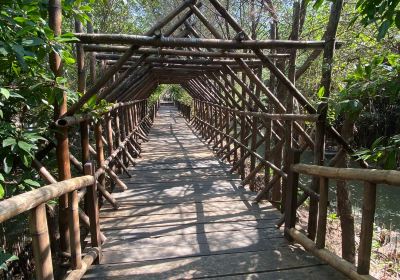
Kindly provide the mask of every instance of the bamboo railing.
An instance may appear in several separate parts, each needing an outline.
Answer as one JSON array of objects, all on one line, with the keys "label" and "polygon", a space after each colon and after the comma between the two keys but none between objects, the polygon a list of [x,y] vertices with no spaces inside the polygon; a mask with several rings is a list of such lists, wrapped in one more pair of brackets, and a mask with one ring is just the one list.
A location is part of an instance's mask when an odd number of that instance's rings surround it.
[{"label": "bamboo railing", "polygon": [[[192,124],[202,138],[206,139],[218,156],[232,164],[231,173],[238,172],[242,179],[242,186],[249,185],[250,189],[258,192],[255,201],[267,198],[279,208],[284,213],[277,226],[285,224],[285,236],[288,240],[298,242],[309,251],[352,279],[375,279],[369,273],[376,195],[376,184],[381,183],[396,186],[400,185],[400,172],[383,170],[325,167],[327,166],[299,164],[302,152],[315,146],[308,144],[306,140],[301,141],[302,134],[296,136],[284,132],[288,126],[293,127],[294,123],[308,121],[308,127],[318,123],[320,115],[282,114],[276,114],[241,110],[216,104],[210,102],[194,99],[191,107],[175,100],[176,106],[186,120]],[[325,249],[325,244],[328,198],[328,185],[329,179],[340,180],[357,180],[365,182],[363,203],[360,242],[357,267]],[[306,236],[295,228],[296,220],[296,210],[305,201],[308,196],[317,203],[317,212],[315,216],[310,208],[307,232],[312,232],[314,228],[309,226],[315,222],[315,239],[311,235]],[[305,174],[313,177],[311,187],[299,183],[299,174]],[[255,187],[257,177],[262,178],[263,183]],[[285,124],[284,130],[280,130],[279,121]],[[313,185],[315,181],[319,182],[318,189],[314,189]],[[291,142],[293,146],[285,146],[284,142]],[[282,148],[284,155],[281,159]],[[318,152],[313,154],[318,157]],[[301,196],[299,190],[303,192]]]},{"label": "bamboo railing", "polygon": [[[374,218],[376,206],[376,196],[377,184],[385,184],[393,186],[400,186],[400,172],[392,170],[358,169],[360,168],[339,168],[302,164],[297,163],[299,160],[298,155],[292,156],[293,162],[288,175],[288,195],[285,205],[285,211],[286,215],[285,224],[285,236],[299,243],[314,254],[321,258],[329,264],[341,271],[352,279],[375,279],[369,276],[372,241],[374,225]],[[329,188],[329,180],[342,180],[346,181],[353,180],[364,182],[364,187],[362,205],[362,214],[360,240],[358,251],[358,256],[357,267],[328,251],[325,247],[326,240],[327,210],[329,202],[328,196]],[[317,233],[315,243],[310,239],[295,228],[296,222],[296,209],[298,193],[299,174],[303,174],[318,178],[320,183],[319,188]]]},{"label": "bamboo railing", "polygon": [[[87,163],[84,167],[86,176],[77,177],[60,182],[48,185],[13,197],[0,202],[0,223],[8,220],[22,213],[29,212],[29,228],[32,238],[36,277],[38,279],[54,279],[50,239],[48,230],[46,209],[45,205],[47,201],[67,195],[69,199],[68,208],[69,221],[68,225],[70,234],[70,257],[73,270],[81,270],[90,266],[94,261],[98,261],[100,257],[101,247],[98,207],[98,201],[96,181],[93,175],[93,164]],[[82,190],[85,189],[85,196],[90,224],[91,242],[91,247],[87,249],[93,257],[89,261],[86,257],[82,258],[82,254],[80,237],[81,235],[78,214],[79,209],[77,195],[78,190]]]},{"label": "bamboo railing", "polygon": [[[123,191],[128,187],[118,178],[123,169],[126,173],[128,164],[135,165],[135,158],[139,156],[141,150],[140,146],[142,141],[147,141],[147,135],[153,122],[159,106],[158,101],[148,108],[146,99],[129,102],[115,104],[99,115],[104,118],[96,121],[94,117],[100,114],[95,112],[81,116],[65,117],[60,119],[55,123],[59,127],[71,129],[75,126],[80,126],[78,137],[81,143],[83,164],[70,153],[69,157],[71,164],[78,172],[87,175],[58,182],[39,160],[35,159],[32,164],[42,178],[47,182],[51,184],[32,191],[15,196],[0,202],[0,223],[5,221],[25,212],[29,212],[29,226],[32,237],[35,262],[36,279],[54,279],[49,234],[46,217],[46,209],[45,205],[47,201],[66,196],[68,201],[64,216],[59,212],[59,219],[67,219],[68,240],[64,240],[69,246],[66,251],[59,251],[60,255],[67,256],[71,265],[72,270],[66,279],[80,279],[92,263],[98,262],[101,257],[101,244],[107,239],[100,230],[99,221],[100,196],[106,199],[114,208],[118,210],[118,202],[112,197],[113,183]],[[85,249],[85,255],[82,259],[80,223],[89,230],[91,239],[91,247]],[[89,127],[94,131],[94,139],[89,138]],[[91,164],[90,151],[94,155],[96,164]],[[94,140],[95,149],[89,144]],[[106,173],[109,178],[108,185],[106,181]],[[102,127],[103,123],[107,129],[103,131]]]}]

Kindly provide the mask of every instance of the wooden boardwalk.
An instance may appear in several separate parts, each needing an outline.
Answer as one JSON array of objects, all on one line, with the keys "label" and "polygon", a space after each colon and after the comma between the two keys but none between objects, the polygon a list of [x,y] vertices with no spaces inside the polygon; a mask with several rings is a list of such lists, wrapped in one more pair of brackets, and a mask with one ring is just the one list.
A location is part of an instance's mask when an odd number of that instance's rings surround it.
[{"label": "wooden boardwalk", "polygon": [[239,187],[240,179],[226,172],[228,166],[218,161],[210,150],[195,134],[173,107],[163,105],[149,136],[150,141],[143,144],[143,152],[136,166],[131,169],[132,178],[125,179],[129,189],[124,192],[114,194],[122,206],[116,211],[105,205],[101,212],[101,229],[108,238],[103,248],[102,262],[89,270],[83,279],[171,279],[194,278],[252,279],[345,279],[340,274],[302,250],[286,242],[281,232],[273,226],[281,214],[269,204],[251,204],[254,194],[246,191]]}]

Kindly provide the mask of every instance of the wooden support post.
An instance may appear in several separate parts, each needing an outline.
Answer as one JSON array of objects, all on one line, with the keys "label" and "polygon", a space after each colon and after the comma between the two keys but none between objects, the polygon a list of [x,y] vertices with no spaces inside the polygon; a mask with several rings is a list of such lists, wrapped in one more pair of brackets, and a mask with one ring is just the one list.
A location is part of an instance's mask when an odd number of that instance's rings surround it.
[{"label": "wooden support post", "polygon": [[[292,242],[292,238],[289,233],[290,229],[295,227],[296,221],[297,199],[299,179],[299,175],[296,171],[295,173],[289,166],[288,175],[287,183],[288,181],[287,190],[285,205],[285,229],[284,234],[286,239]],[[293,151],[291,158],[291,164],[297,164],[300,159],[300,151]]]},{"label": "wooden support post", "polygon": [[[246,125],[246,120],[245,116],[241,115],[240,116],[240,142],[245,145],[247,145],[245,143],[247,142],[246,137],[246,129],[247,123]],[[239,171],[240,176],[242,180],[244,180],[246,176],[245,167],[245,161],[243,161],[240,166]],[[245,150],[243,146],[240,146],[240,159],[244,157],[245,153]]]},{"label": "wooden support post", "polygon": [[[219,117],[219,128],[222,132],[224,127],[224,118],[223,111],[221,107],[220,106],[218,111]],[[221,149],[223,146],[223,142],[224,136],[221,132],[220,135],[220,145]]]},{"label": "wooden support post", "polygon": [[[250,143],[250,148],[253,152],[257,152],[256,144],[257,144],[258,124],[258,118],[254,116],[253,115],[252,120],[251,133],[252,135]],[[256,169],[256,159],[253,155],[251,158],[250,167],[250,173],[252,173],[253,174]],[[258,171],[256,171],[256,173],[249,179],[250,189],[251,191],[255,191],[255,177],[257,176],[255,176]]]},{"label": "wooden support post", "polygon": [[[293,121],[289,120],[285,120],[285,125],[284,136],[285,142],[284,149],[283,168],[284,172],[288,172],[290,157],[292,152],[293,146]],[[293,22],[292,27],[291,40],[298,40],[299,36],[300,26],[300,4],[297,0],[293,4]],[[288,77],[291,82],[295,85],[295,77],[296,57],[297,53],[295,49],[290,51],[291,56],[289,62],[289,73]],[[286,99],[286,113],[291,114],[293,113],[293,106],[294,102],[292,94],[287,94]],[[282,202],[285,202],[287,184],[286,180],[282,178]],[[283,210],[283,206],[281,209]]]},{"label": "wooden support post", "polygon": [[[54,134],[57,140],[56,153],[58,170],[59,174],[59,181],[70,179],[71,175],[69,155],[68,128],[62,128]],[[66,194],[59,197],[59,221],[60,243],[61,252],[69,252],[70,250],[68,222],[68,195]],[[61,0],[49,0],[49,26],[53,31],[55,36],[61,35],[62,19],[62,8]],[[61,57],[55,52],[51,52],[49,55],[49,59],[50,67],[56,78],[62,76],[62,66]],[[54,118],[56,120],[67,112],[67,93],[63,91],[61,103],[58,98],[54,105]]]},{"label": "wooden support post", "polygon": [[326,229],[327,221],[328,200],[329,184],[329,179],[327,178],[321,177],[319,181],[320,182],[319,195],[318,220],[318,224],[316,240],[316,246],[319,250],[325,248]]},{"label": "wooden support post", "polygon": [[35,264],[35,274],[37,280],[54,280],[53,271],[52,258],[51,254],[50,243],[46,214],[46,209],[45,204],[41,204],[29,212],[29,221],[30,233],[32,237],[33,252]]},{"label": "wooden support post", "polygon": [[360,236],[360,242],[358,256],[358,262],[357,273],[364,275],[369,275],[371,254],[373,232],[374,228],[374,219],[376,203],[376,184],[372,183],[365,182],[364,187],[363,199],[362,212],[361,231]]},{"label": "wooden support post", "polygon": [[[95,125],[94,132],[95,133],[96,149],[97,156],[96,157],[97,166],[102,166],[104,163],[105,158],[104,157],[104,148],[102,138],[102,126],[99,120],[98,121]],[[98,179],[99,185],[103,188],[105,188],[105,178],[104,174],[101,174]]]},{"label": "wooden support post", "polygon": [[[226,129],[225,133],[229,135],[230,135],[230,130],[231,132],[230,126],[231,122],[230,117],[230,113],[228,109],[226,109],[225,112],[225,123],[226,121],[225,129]],[[230,154],[231,150],[230,140],[229,137],[226,137],[225,139],[227,146],[227,152],[228,156],[227,158],[228,162],[231,162],[231,158]]]},{"label": "wooden support post", "polygon": [[82,264],[81,259],[82,259],[81,248],[80,234],[79,217],[79,204],[78,191],[76,190],[68,193],[69,209],[69,229],[70,233],[71,255],[71,267],[73,270],[81,268]]},{"label": "wooden support post", "polygon": [[[101,259],[101,244],[102,244],[101,240],[100,231],[99,216],[99,212],[97,192],[97,182],[95,179],[95,183],[87,188],[86,194],[88,203],[89,203],[88,208],[88,213],[90,224],[91,244],[93,248],[100,248],[100,253],[95,261],[95,265],[99,263]],[[85,175],[94,175],[92,163],[86,163],[84,166]]]}]

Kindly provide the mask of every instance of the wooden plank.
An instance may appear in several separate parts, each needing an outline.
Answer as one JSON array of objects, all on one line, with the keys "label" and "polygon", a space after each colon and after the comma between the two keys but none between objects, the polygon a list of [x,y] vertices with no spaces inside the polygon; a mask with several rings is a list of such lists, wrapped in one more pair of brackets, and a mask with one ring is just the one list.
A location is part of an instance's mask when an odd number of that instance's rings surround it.
[{"label": "wooden plank", "polygon": [[254,221],[240,221],[238,222],[227,222],[222,224],[218,223],[211,223],[205,224],[201,227],[196,224],[181,226],[177,226],[173,225],[169,226],[157,226],[137,228],[113,229],[104,229],[104,231],[107,235],[107,242],[105,245],[117,242],[135,242],[136,240],[148,238],[159,238],[165,236],[175,236],[179,238],[185,238],[189,235],[207,234],[217,232],[222,232],[227,235],[233,234],[235,235],[238,231],[243,233],[251,231],[260,233],[267,237],[271,238],[281,236],[283,232],[277,231],[273,222],[269,221],[258,222]]},{"label": "wooden plank", "polygon": [[[203,277],[204,278],[239,274],[256,273],[271,271],[276,271],[295,268],[309,267],[320,263],[314,258],[309,256],[300,249],[296,248],[291,249],[282,247],[278,250],[272,251],[264,251],[223,254],[207,256],[191,257],[171,259],[166,261],[162,260],[138,262],[129,262],[117,264],[99,265],[88,273],[84,279],[93,279],[97,278],[106,279],[115,279],[112,277],[127,277],[122,279],[185,279]],[[332,279],[341,279],[340,277],[336,278],[337,274],[332,273]]]},{"label": "wooden plank", "polygon": [[102,229],[111,228],[145,227],[157,225],[167,226],[172,225],[179,225],[213,223],[221,223],[237,221],[253,221],[276,220],[281,216],[277,213],[259,213],[257,216],[253,213],[246,212],[238,214],[234,213],[232,214],[228,211],[216,213],[205,216],[194,213],[173,214],[129,217],[103,217],[101,227]]},{"label": "wooden plank", "polygon": [[228,213],[232,215],[237,214],[243,215],[244,214],[257,214],[261,211],[268,213],[276,211],[271,207],[256,207],[256,204],[254,208],[250,208],[250,209],[243,205],[232,203],[228,206],[223,207],[213,204],[205,204],[198,203],[190,205],[178,205],[174,204],[144,207],[129,207],[123,206],[118,209],[118,211],[114,211],[113,209],[109,208],[101,212],[100,216],[101,218],[110,217],[122,217],[145,216],[162,215],[179,214],[183,216],[188,213],[195,213],[198,215],[203,215],[207,212],[224,214]]},{"label": "wooden plank", "polygon": [[[254,241],[250,238],[245,238],[241,240],[233,240],[220,236],[218,240],[199,240],[193,243],[185,237],[186,238],[181,238],[173,244],[165,245],[161,244],[158,246],[157,242],[147,246],[135,246],[134,242],[132,242],[133,247],[126,247],[126,245],[118,245],[111,249],[104,249],[103,252],[102,258],[104,262],[109,264],[127,262],[157,260],[163,260],[181,257],[206,256],[220,254],[228,254],[253,251],[269,251],[280,250],[283,246],[286,250],[288,245],[283,237],[260,240],[258,239]],[[162,240],[161,238],[157,238],[157,241]]]}]

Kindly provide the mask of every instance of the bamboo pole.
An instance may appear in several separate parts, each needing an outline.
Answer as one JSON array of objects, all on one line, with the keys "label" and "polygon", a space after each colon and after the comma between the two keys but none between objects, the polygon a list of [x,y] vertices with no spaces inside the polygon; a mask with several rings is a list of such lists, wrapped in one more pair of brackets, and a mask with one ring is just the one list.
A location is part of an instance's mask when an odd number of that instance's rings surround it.
[{"label": "bamboo pole", "polygon": [[358,263],[357,272],[360,274],[367,275],[369,274],[370,266],[372,244],[372,240],[374,231],[374,221],[376,202],[376,184],[366,182],[364,185],[362,212],[361,230],[360,237],[360,242],[358,256]]},{"label": "bamboo pole", "polygon": [[377,184],[387,184],[396,187],[400,186],[400,171],[390,170],[365,169],[359,168],[340,168],[321,166],[302,164],[296,164],[291,168],[296,172],[313,176],[319,176],[326,177],[331,179],[340,180],[356,180],[369,182]]},{"label": "bamboo pole", "polygon": [[74,190],[69,193],[68,192],[69,210],[69,229],[70,233],[71,255],[71,269],[78,269],[82,267],[81,258],[81,243],[80,238],[79,215],[79,200],[77,190]]},{"label": "bamboo pole", "polygon": [[[97,264],[101,261],[101,244],[102,242],[100,233],[99,216],[99,211],[97,193],[97,184],[95,180],[92,185],[88,186],[87,191],[88,211],[90,223],[91,242],[92,248],[99,248],[99,252],[94,262]],[[86,175],[93,175],[93,167],[91,163],[86,163],[84,166],[84,171]]]},{"label": "bamboo pole", "polygon": [[93,184],[94,178],[91,176],[81,176],[45,186],[28,192],[23,193],[2,201],[0,201],[0,223],[1,223],[17,215],[30,210],[41,204],[53,199],[57,198],[61,196],[74,190],[77,190],[86,187],[91,184]]},{"label": "bamboo pole", "polygon": [[[223,58],[240,58],[255,59],[259,57],[251,53],[240,52],[206,51],[180,50],[182,49],[169,49],[147,48],[141,47],[134,53],[141,54],[168,55],[174,56],[195,57]],[[87,52],[107,52],[105,53],[97,53],[95,58],[102,59],[106,59],[115,60],[121,56],[118,54],[112,54],[108,52],[124,52],[130,48],[125,46],[105,45],[83,45],[84,50]],[[269,54],[267,53],[266,55],[271,58],[284,59],[289,58],[289,54],[285,53],[279,53]]]},{"label": "bamboo pole", "polygon": [[35,263],[35,271],[36,279],[41,280],[54,280],[53,272],[52,257],[51,253],[50,244],[46,214],[46,208],[44,203],[38,205],[29,211],[29,223],[30,233],[32,237],[32,244],[33,252]]},{"label": "bamboo pole", "polygon": [[[322,49],[325,45],[325,41],[303,41],[281,40],[252,40],[248,39],[240,41],[235,40],[213,39],[187,38],[165,37],[158,38],[156,37],[139,35],[117,34],[98,34],[74,33],[81,43],[88,44],[126,44],[142,46],[163,47],[188,47],[209,48],[228,49],[232,50],[237,49],[251,49],[255,48],[260,49],[273,49],[278,48],[289,49],[293,48],[300,49]],[[340,47],[342,43],[336,43],[336,48]]]},{"label": "bamboo pole", "polygon": [[321,249],[325,248],[326,235],[327,215],[328,207],[329,199],[328,201],[329,185],[329,179],[321,177],[320,178],[319,197],[318,214],[318,218],[316,238],[316,248]]},{"label": "bamboo pole", "polygon": [[325,249],[318,249],[313,241],[309,239],[303,234],[295,228],[292,228],[287,231],[293,239],[295,241],[300,244],[308,251],[319,258],[327,263],[331,266],[344,274],[351,279],[358,280],[376,280],[375,278],[369,275],[362,275],[358,274],[354,265],[342,259],[329,251]]},{"label": "bamboo pole", "polygon": [[[59,181],[66,180],[71,178],[69,155],[68,130],[66,127],[56,132],[55,136],[57,140],[56,153],[59,177]],[[59,198],[59,221],[60,243],[61,252],[69,252],[70,250],[68,222],[68,195],[64,195]],[[61,0],[49,0],[49,25],[55,36],[61,35],[62,19]],[[62,66],[61,57],[55,52],[51,52],[49,55],[49,59],[50,67],[56,78],[62,76]],[[60,102],[57,100],[54,105],[54,116],[55,121],[67,111],[67,94],[64,90],[62,94],[62,101]]]}]

